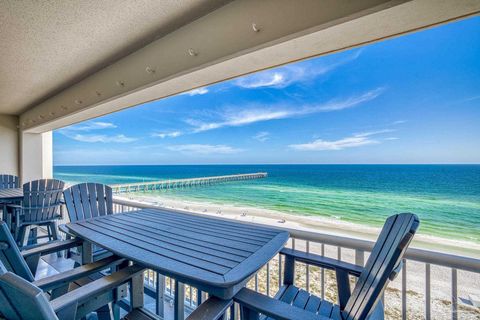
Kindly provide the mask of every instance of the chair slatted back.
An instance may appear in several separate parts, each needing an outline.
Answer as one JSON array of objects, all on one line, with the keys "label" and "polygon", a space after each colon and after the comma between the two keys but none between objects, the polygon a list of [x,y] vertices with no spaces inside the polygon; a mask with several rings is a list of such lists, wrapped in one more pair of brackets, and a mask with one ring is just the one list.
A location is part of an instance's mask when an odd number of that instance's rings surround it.
[{"label": "chair slatted back", "polygon": [[17,245],[14,240],[12,235],[8,228],[7,223],[0,221],[0,261],[6,269],[6,270],[14,273],[28,281],[34,281],[34,277],[27,264],[25,260],[21,254]]},{"label": "chair slatted back", "polygon": [[42,290],[26,280],[10,272],[6,271],[5,267],[0,263],[0,316],[8,319],[31,320],[57,320],[58,318],[48,301]]},{"label": "chair slatted back", "polygon": [[0,174],[0,189],[17,188],[19,188],[19,179],[17,176],[4,174]]},{"label": "chair slatted back", "polygon": [[343,318],[349,320],[362,320],[366,319],[375,307],[382,295],[387,285],[390,278],[400,271],[403,256],[419,225],[419,220],[416,215],[408,213],[404,213],[392,216],[387,219],[362,273],[359,278],[352,294],[342,314]]},{"label": "chair slatted back", "polygon": [[59,216],[59,209],[61,205],[61,199],[64,186],[64,182],[56,179],[43,179],[29,182],[24,184],[23,187],[24,196],[22,206],[24,218],[23,219],[24,222],[35,222],[50,221]]},{"label": "chair slatted back", "polygon": [[79,221],[95,217],[113,214],[112,189],[107,185],[92,183],[81,183],[73,186],[65,190],[63,194],[69,217],[71,222]]}]

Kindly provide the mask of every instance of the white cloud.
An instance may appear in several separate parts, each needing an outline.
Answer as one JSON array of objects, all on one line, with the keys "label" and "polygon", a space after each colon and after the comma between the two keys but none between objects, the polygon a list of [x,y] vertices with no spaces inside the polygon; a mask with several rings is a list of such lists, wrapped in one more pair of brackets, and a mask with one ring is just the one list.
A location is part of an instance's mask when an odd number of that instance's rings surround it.
[{"label": "white cloud", "polygon": [[237,153],[243,151],[242,149],[234,148],[230,146],[224,145],[219,145],[197,144],[186,144],[184,145],[175,145],[167,147],[167,149],[188,154],[199,154],[203,155],[218,154],[232,154]]},{"label": "white cloud", "polygon": [[172,132],[154,133],[151,135],[154,137],[158,137],[163,139],[168,137],[170,138],[174,138],[182,135],[183,133],[180,131],[172,131]]},{"label": "white cloud", "polygon": [[265,71],[240,78],[235,83],[237,86],[248,89],[266,87],[283,88],[295,81],[303,76],[304,70],[300,68],[292,69],[294,68],[286,68],[282,69],[277,69],[274,71]]},{"label": "white cloud", "polygon": [[270,139],[270,134],[269,132],[261,131],[263,132],[259,132],[254,136],[252,138],[261,142],[264,142]]},{"label": "white cloud", "polygon": [[388,133],[396,131],[397,130],[391,129],[384,129],[380,130],[372,131],[358,133],[354,134],[354,136],[359,137],[366,137],[370,136],[375,135],[386,133]]},{"label": "white cloud", "polygon": [[88,123],[77,125],[70,126],[63,129],[61,130],[80,131],[87,131],[105,129],[116,128],[118,127],[114,124],[109,122],[88,122]]},{"label": "white cloud", "polygon": [[234,82],[237,86],[248,89],[261,88],[268,87],[282,89],[294,83],[309,80],[326,73],[342,65],[358,58],[362,50],[356,50],[354,53],[340,61],[327,65],[321,66],[306,62],[296,65],[289,65],[259,72],[239,78]]},{"label": "white cloud", "polygon": [[301,151],[311,151],[340,150],[368,145],[376,144],[380,144],[380,140],[372,139],[371,136],[391,132],[395,130],[388,129],[375,131],[359,133],[352,135],[352,136],[337,140],[329,141],[321,139],[317,139],[312,142],[308,143],[300,144],[294,144],[289,146],[290,148]]},{"label": "white cloud", "polygon": [[128,143],[137,140],[136,138],[128,137],[123,134],[110,135],[102,134],[84,134],[87,132],[98,130],[111,129],[118,128],[115,124],[108,122],[87,122],[87,123],[78,125],[70,126],[59,130],[60,133],[71,139],[82,142],[95,143],[99,142],[104,143]]},{"label": "white cloud", "polygon": [[68,135],[68,137],[77,141],[92,143],[100,142],[103,143],[127,143],[132,142],[137,140],[136,138],[128,137],[123,134],[113,135],[114,136],[102,135],[90,135],[78,134],[74,134],[72,135]]},{"label": "white cloud", "polygon": [[205,87],[199,87],[201,88],[194,89],[190,91],[183,93],[184,94],[192,96],[197,95],[203,95],[209,92],[209,90]]},{"label": "white cloud", "polygon": [[388,137],[383,140],[390,141],[399,140],[399,138],[397,137]]},{"label": "white cloud", "polygon": [[324,104],[308,105],[302,107],[294,106],[281,106],[274,108],[257,108],[259,107],[248,108],[240,111],[236,110],[229,110],[221,115],[222,120],[215,122],[204,122],[192,119],[187,119],[186,122],[194,127],[193,132],[196,133],[226,127],[247,125],[253,123],[265,121],[282,119],[302,116],[316,113],[337,111],[354,107],[360,104],[374,99],[380,95],[384,90],[383,88],[377,88],[361,95],[352,97],[342,100],[332,100]]}]

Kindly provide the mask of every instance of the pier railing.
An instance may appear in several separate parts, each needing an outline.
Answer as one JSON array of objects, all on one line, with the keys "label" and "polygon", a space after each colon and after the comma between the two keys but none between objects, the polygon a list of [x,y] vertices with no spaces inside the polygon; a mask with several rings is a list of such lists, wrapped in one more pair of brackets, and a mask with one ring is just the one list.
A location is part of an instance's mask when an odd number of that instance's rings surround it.
[{"label": "pier railing", "polygon": [[268,174],[265,172],[258,172],[256,173],[240,174],[217,176],[202,177],[182,179],[173,179],[153,181],[125,184],[115,184],[111,185],[113,193],[144,192],[148,191],[165,190],[177,188],[181,188],[208,185],[232,181],[236,181],[257,179],[266,178]]},{"label": "pier railing", "polygon": [[[464,284],[480,283],[480,259],[454,255],[410,247],[406,254],[401,275],[389,285],[384,295],[386,319],[479,319],[480,312],[469,292],[462,290]],[[368,241],[332,235],[278,227],[289,231],[291,235],[288,246],[296,249],[328,256],[360,265],[364,264],[375,243]],[[330,270],[298,264],[296,270],[296,284],[301,287],[331,301],[336,301],[335,278]],[[275,294],[281,284],[283,263],[282,257],[277,255],[254,276],[248,284],[250,288],[271,296]],[[157,313],[163,317],[164,302],[173,299],[174,280],[148,270],[145,274],[146,292],[156,299]],[[187,285],[185,285],[185,306],[187,314],[204,299],[206,295]],[[114,211],[117,213],[155,207],[154,205],[125,200],[114,199]],[[229,314],[229,319],[238,319],[238,313]],[[423,288],[423,292],[412,290],[413,285]],[[431,277],[437,275],[436,279]]]}]

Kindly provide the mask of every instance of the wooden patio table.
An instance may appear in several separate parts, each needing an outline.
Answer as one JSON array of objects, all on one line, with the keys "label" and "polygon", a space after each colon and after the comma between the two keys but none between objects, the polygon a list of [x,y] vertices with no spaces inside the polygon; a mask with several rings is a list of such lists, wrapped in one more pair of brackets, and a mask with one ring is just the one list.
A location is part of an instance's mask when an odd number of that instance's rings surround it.
[{"label": "wooden patio table", "polygon": [[[162,274],[175,279],[175,319],[183,319],[183,284],[185,283],[222,299],[231,299],[246,283],[253,275],[282,249],[290,235],[286,231],[203,215],[162,209],[142,209],[142,210],[98,217],[65,225],[70,232],[81,238],[104,248],[120,256],[145,266]],[[84,256],[87,260],[91,252],[84,252]]]}]

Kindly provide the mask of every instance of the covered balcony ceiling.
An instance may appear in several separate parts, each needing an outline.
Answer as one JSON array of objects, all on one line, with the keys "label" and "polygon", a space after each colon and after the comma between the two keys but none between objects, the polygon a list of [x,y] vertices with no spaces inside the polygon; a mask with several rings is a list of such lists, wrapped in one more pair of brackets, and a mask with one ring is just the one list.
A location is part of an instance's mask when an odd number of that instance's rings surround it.
[{"label": "covered balcony ceiling", "polygon": [[0,90],[0,113],[11,114],[19,114],[49,97],[153,41],[203,16],[229,2],[228,0],[190,0],[156,1],[147,0],[125,1],[106,0],[100,1],[91,0],[73,1],[31,1],[2,1],[0,5]]},{"label": "covered balcony ceiling", "polygon": [[41,133],[150,101],[263,69],[310,57],[339,51],[477,14],[480,10],[480,2],[476,0],[365,0],[358,1],[338,0],[261,0],[228,0],[116,1],[84,1],[1,1],[0,7],[0,114],[19,115],[19,128],[25,132]]}]

